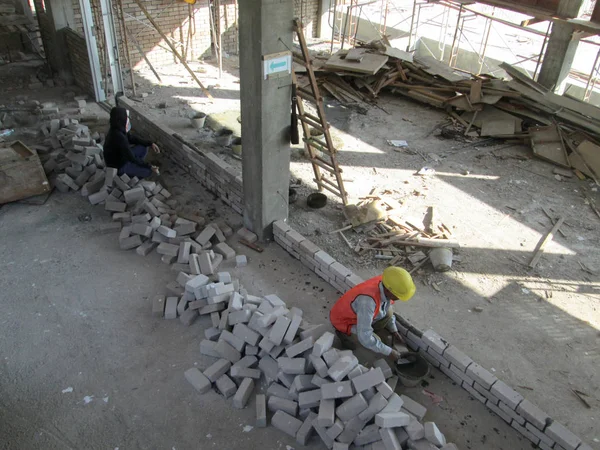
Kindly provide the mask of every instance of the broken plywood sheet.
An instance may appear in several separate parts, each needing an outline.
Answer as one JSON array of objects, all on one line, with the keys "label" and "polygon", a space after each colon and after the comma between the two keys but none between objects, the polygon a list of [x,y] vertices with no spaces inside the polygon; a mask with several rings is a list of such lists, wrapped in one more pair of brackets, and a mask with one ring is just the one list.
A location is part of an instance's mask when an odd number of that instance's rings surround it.
[{"label": "broken plywood sheet", "polygon": [[485,121],[482,123],[480,135],[483,137],[486,136],[510,136],[514,135],[515,131],[515,123],[514,119],[505,119],[489,120]]},{"label": "broken plywood sheet", "polygon": [[372,75],[376,74],[385,64],[389,60],[388,56],[369,53],[364,49],[363,57],[360,62],[354,61],[350,61],[345,59],[347,52],[341,50],[328,59],[325,65],[325,67],[329,69],[347,71],[367,74]]},{"label": "broken plywood sheet", "polygon": [[29,148],[20,141],[15,141],[0,148],[0,204],[6,203],[45,193],[49,191],[50,187],[37,153]]},{"label": "broken plywood sheet", "polygon": [[600,179],[600,147],[596,145],[591,142],[586,140],[581,143],[577,148],[576,154],[577,152],[582,159],[583,159],[587,166],[590,170],[583,173],[591,171],[595,175],[591,178]]},{"label": "broken plywood sheet", "polygon": [[[522,132],[522,121],[521,119],[490,105],[485,105],[483,109],[477,113],[475,120],[473,121],[473,125],[481,129],[485,122],[499,121],[502,120],[512,121],[514,125],[514,129],[512,134]],[[462,119],[469,123],[470,123],[473,118],[473,112],[468,112],[461,115]]]},{"label": "broken plywood sheet", "polygon": [[403,51],[394,47],[388,46],[386,45],[384,50],[381,52],[384,54],[391,57],[399,59],[404,61],[413,62],[413,56],[410,52]]},{"label": "broken plywood sheet", "polygon": [[549,91],[543,86],[534,81],[529,75],[521,70],[516,68],[505,62],[501,63],[499,67],[505,70],[513,79],[517,80],[538,92],[544,94]]},{"label": "broken plywood sheet", "polygon": [[425,71],[430,74],[439,76],[444,79],[448,81],[453,82],[464,81],[467,77],[456,73],[449,67],[445,64],[441,62],[430,56],[415,56],[414,58],[416,62],[425,67]]},{"label": "broken plywood sheet", "polygon": [[550,126],[531,127],[529,131],[532,149],[535,155],[548,161],[567,168],[571,167],[561,138],[555,125],[548,125]]}]

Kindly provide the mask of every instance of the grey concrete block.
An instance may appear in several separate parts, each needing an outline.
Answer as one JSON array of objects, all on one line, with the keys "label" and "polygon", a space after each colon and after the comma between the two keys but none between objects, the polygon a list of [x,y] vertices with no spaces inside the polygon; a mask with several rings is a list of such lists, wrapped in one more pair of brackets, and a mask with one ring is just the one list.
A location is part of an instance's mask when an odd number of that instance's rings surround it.
[{"label": "grey concrete block", "polygon": [[276,380],[279,369],[278,362],[269,356],[265,356],[260,359],[259,364],[259,369],[264,373],[266,377],[272,380]]},{"label": "grey concrete block", "polygon": [[291,415],[284,412],[285,411],[278,410],[274,415],[271,420],[271,424],[276,428],[294,438],[296,438],[296,435],[302,425],[302,422]]},{"label": "grey concrete block", "polygon": [[287,388],[278,383],[271,383],[268,388],[267,391],[267,395],[269,396],[273,396],[293,401],[294,399]]},{"label": "grey concrete block", "polygon": [[180,245],[178,256],[178,263],[183,264],[189,264],[189,260],[191,245],[189,242],[181,242]]},{"label": "grey concrete block", "polygon": [[199,255],[198,255],[194,253],[189,255],[189,263],[190,269],[192,274],[198,275],[201,274],[199,259]]},{"label": "grey concrete block", "polygon": [[234,363],[241,359],[241,353],[224,340],[222,338],[216,343],[215,349],[219,354],[222,357]]},{"label": "grey concrete block", "polygon": [[231,275],[229,272],[220,272],[217,274],[218,282],[227,284],[232,282]]},{"label": "grey concrete block", "polygon": [[293,388],[294,381],[297,375],[294,375],[286,374],[280,370],[279,369],[278,376],[278,380],[285,386],[289,389],[290,389],[290,394],[297,396],[298,391]]},{"label": "grey concrete block", "polygon": [[352,383],[349,381],[339,381],[341,382],[328,383],[321,385],[321,394],[323,399],[335,399],[351,397],[354,395],[354,391],[352,387]]},{"label": "grey concrete block", "polygon": [[323,427],[319,426],[317,422],[317,419],[314,419],[312,423],[314,429],[317,433],[325,445],[328,449],[332,449],[334,441],[327,435],[327,430]]},{"label": "grey concrete block", "polygon": [[[187,303],[189,302],[182,297],[181,297],[178,302],[177,311],[178,316],[180,316],[184,313],[187,308]],[[197,316],[197,311],[194,311],[196,314]]]},{"label": "grey concrete block", "polygon": [[305,391],[298,394],[299,399],[298,402],[300,408],[312,408],[316,407],[320,404],[321,396],[321,389],[314,389],[316,390]]},{"label": "grey concrete block", "polygon": [[220,324],[220,320],[221,320],[219,312],[211,312],[210,315],[212,326],[213,327],[218,327]]},{"label": "grey concrete block", "polygon": [[316,387],[320,387],[324,384],[329,382],[329,380],[325,380],[327,379],[321,377],[317,374],[313,374],[315,375],[312,375],[311,383]]},{"label": "grey concrete block", "polygon": [[294,358],[282,357],[277,360],[277,362],[280,370],[287,374],[294,375],[305,374],[306,360],[303,358]]},{"label": "grey concrete block", "polygon": [[225,258],[223,259],[228,260],[234,258],[236,254],[234,250],[227,244],[223,242],[220,243],[214,246],[214,252],[220,254]]},{"label": "grey concrete block", "polygon": [[[442,447],[441,448],[440,450],[459,450],[455,443],[448,443]],[[580,449],[578,450],[587,450],[580,447]],[[592,448],[588,449],[591,450],[591,449]]]},{"label": "grey concrete block", "polygon": [[320,357],[332,347],[334,339],[334,334],[330,332],[326,332],[315,342],[312,354],[315,356]]},{"label": "grey concrete block", "polygon": [[403,428],[407,433],[410,439],[414,441],[421,440],[419,439],[424,439],[425,435],[424,427],[417,419],[412,419],[408,425]]},{"label": "grey concrete block", "polygon": [[269,354],[272,358],[277,359],[283,352],[285,347],[283,345],[279,345],[272,348]]},{"label": "grey concrete block", "polygon": [[407,443],[409,449],[412,450],[437,450],[438,448],[425,439],[416,440],[414,441],[410,439],[409,439]]},{"label": "grey concrete block", "polygon": [[421,339],[428,347],[432,347],[437,353],[441,355],[448,346],[448,342],[433,330],[426,330],[422,335]]},{"label": "grey concrete block", "polygon": [[340,352],[338,349],[334,348],[330,348],[330,349],[323,353],[322,357],[328,367],[331,367],[340,357]]},{"label": "grey concrete block", "polygon": [[257,394],[255,398],[256,408],[256,427],[262,428],[267,426],[267,416],[266,399],[265,395],[261,394]]},{"label": "grey concrete block", "polygon": [[330,427],[334,424],[335,420],[335,399],[321,399],[319,406],[318,421],[319,425],[326,428]]},{"label": "grey concrete block", "polygon": [[303,375],[298,375],[294,377],[293,385],[294,385],[296,392],[302,392],[308,390],[312,390],[318,387],[312,383],[313,375],[307,374]]},{"label": "grey concrete block", "polygon": [[207,244],[214,235],[216,231],[214,227],[212,226],[208,226],[203,229],[203,231],[198,234],[195,239],[199,244],[203,246]]},{"label": "grey concrete block", "polygon": [[501,412],[508,416],[513,420],[517,422],[519,425],[524,426],[525,424],[525,419],[515,411],[513,409],[501,402],[500,402],[498,406]]},{"label": "grey concrete block", "polygon": [[361,392],[365,390],[376,386],[380,384],[385,381],[384,373],[380,367],[376,367],[363,374],[352,379],[352,383],[356,392]]},{"label": "grey concrete block", "polygon": [[401,444],[399,441],[395,431],[391,428],[381,428],[379,431],[381,439],[383,442],[386,450],[402,450]]},{"label": "grey concrete block", "polygon": [[[555,439],[550,438],[548,435],[541,431],[528,422],[525,426],[526,429],[540,440],[540,444],[544,444],[551,448],[556,445],[557,449],[559,445],[558,443],[557,445]],[[506,418],[502,418],[510,424],[511,422],[506,420]],[[582,448],[580,446],[576,448],[579,450]],[[495,408],[495,404],[493,407]]]},{"label": "grey concrete block", "polygon": [[539,429],[543,431],[550,416],[544,412],[539,408],[528,400],[524,399],[517,407],[517,413],[524,417],[527,421],[531,423]]},{"label": "grey concrete block", "polygon": [[463,372],[466,371],[467,367],[472,363],[473,363],[472,359],[465,354],[457,348],[449,344],[446,348],[443,353],[444,358]]},{"label": "grey concrete block", "polygon": [[179,299],[178,297],[169,297],[166,299],[165,312],[165,316],[164,314],[165,319],[173,319],[177,318],[177,307]]},{"label": "grey concrete block", "polygon": [[376,386],[377,391],[383,395],[386,399],[390,397],[394,392],[387,382],[383,382]]},{"label": "grey concrete block", "polygon": [[210,366],[203,372],[206,377],[213,383],[217,381],[222,375],[226,374],[231,367],[231,362],[225,359],[220,359],[214,363]]},{"label": "grey concrete block", "polygon": [[192,325],[196,320],[198,318],[198,314],[197,310],[186,309],[180,316],[180,320],[183,325],[188,326]]},{"label": "grey concrete block", "polygon": [[[217,312],[219,312],[225,309],[225,305],[222,303],[216,303],[218,304],[207,305],[199,309],[199,315],[204,315],[211,314]],[[218,321],[215,326],[215,324],[213,324],[213,326],[218,327],[219,323]]]},{"label": "grey concrete block", "polygon": [[239,352],[243,352],[244,347],[245,345],[245,341],[227,330],[222,330],[220,338],[229,344]]},{"label": "grey concrete block", "polygon": [[334,440],[342,433],[344,429],[344,425],[342,421],[338,419],[336,419],[333,425],[327,429],[327,434],[330,438],[330,439]]},{"label": "grey concrete block", "polygon": [[497,382],[493,384],[489,392],[494,395],[514,410],[523,399],[522,395],[515,391],[509,386],[499,379]]},{"label": "grey concrete block", "polygon": [[288,344],[288,345],[292,343],[298,331],[300,325],[302,321],[302,316],[297,314],[291,316],[291,322],[287,330],[282,343]]},{"label": "grey concrete block", "polygon": [[204,334],[206,339],[217,342],[221,332],[222,331],[217,328],[211,328],[213,327],[205,329]]},{"label": "grey concrete block", "polygon": [[379,427],[375,424],[371,424],[362,429],[358,435],[354,440],[354,444],[358,446],[361,445],[366,445],[377,441],[381,439],[379,432]]},{"label": "grey concrete block", "polygon": [[239,338],[243,340],[249,345],[253,346],[257,346],[260,339],[260,334],[252,330],[246,325],[243,323],[237,323],[233,329],[233,334]]},{"label": "grey concrete block", "polygon": [[349,444],[343,443],[336,441],[334,441],[333,444],[332,450],[349,450],[350,447]]},{"label": "grey concrete block", "polygon": [[215,268],[209,254],[205,252],[200,254],[199,257],[200,271],[205,275],[210,275],[214,273],[215,269]]},{"label": "grey concrete block", "polygon": [[363,429],[367,422],[366,422],[361,419],[357,415],[348,420],[345,424],[344,431],[337,437],[337,441],[348,444],[352,443],[362,429]]},{"label": "grey concrete block", "polygon": [[314,412],[310,411],[307,415],[298,431],[296,435],[296,442],[300,445],[306,445],[313,434],[314,428],[312,422],[318,417]]},{"label": "grey concrete block", "polygon": [[394,428],[401,427],[409,425],[411,418],[408,414],[398,411],[399,412],[385,413],[381,412],[375,415],[375,423],[382,428]]},{"label": "grey concrete block", "polygon": [[254,356],[258,355],[259,351],[259,348],[256,346],[246,345],[246,347],[245,352],[247,356]]},{"label": "grey concrete block", "polygon": [[381,369],[385,378],[386,379],[394,375],[392,369],[386,360],[382,358],[375,361],[373,365],[374,368],[378,368],[377,367]]},{"label": "grey concrete block", "polygon": [[326,324],[320,324],[315,326],[308,329],[304,330],[300,333],[300,339],[303,340],[310,336],[312,336],[314,342],[316,342],[323,334],[329,330],[330,325]]},{"label": "grey concrete block", "polygon": [[176,257],[179,251],[179,246],[177,245],[170,244],[165,242],[161,242],[163,243],[160,243],[156,250],[158,254]]},{"label": "grey concrete block", "polygon": [[233,365],[230,371],[230,375],[235,378],[249,378],[258,380],[261,376],[261,371],[258,369],[254,369],[247,367],[242,367]]},{"label": "grey concrete block", "polygon": [[381,393],[377,393],[369,400],[369,404],[368,408],[359,414],[359,417],[363,420],[369,421],[384,409],[387,405],[387,401]]},{"label": "grey concrete block", "polygon": [[358,365],[358,359],[353,355],[351,356],[343,356],[336,361],[328,370],[328,375],[335,381],[339,381],[343,379],[352,369]]},{"label": "grey concrete block", "polygon": [[245,378],[240,385],[234,396],[233,401],[233,405],[235,408],[242,409],[245,407],[254,389],[254,380],[250,378]]},{"label": "grey concrete block", "polygon": [[214,357],[219,358],[221,357],[219,352],[216,349],[216,347],[217,343],[213,341],[207,340],[209,339],[205,339],[200,342],[200,350],[201,354]]},{"label": "grey concrete block", "polygon": [[178,235],[177,234],[174,230],[164,225],[162,225],[158,227],[156,231],[164,236],[168,238],[174,238]]},{"label": "grey concrete block", "polygon": [[196,368],[190,368],[183,373],[188,382],[199,392],[203,394],[211,389],[211,382]]},{"label": "grey concrete block", "polygon": [[136,253],[141,256],[146,256],[150,253],[156,248],[158,244],[150,241],[146,241],[136,248]]},{"label": "grey concrete block", "polygon": [[281,410],[293,416],[296,416],[298,409],[298,403],[294,401],[285,398],[274,396],[269,396],[267,404],[269,411],[275,412]]},{"label": "grey concrete block", "polygon": [[312,337],[308,337],[308,338],[286,348],[286,353],[288,357],[293,358],[307,351],[313,347]]},{"label": "grey concrete block", "polygon": [[122,250],[129,250],[138,247],[143,243],[141,238],[139,235],[135,235],[123,239],[119,241],[119,245]]},{"label": "grey concrete block", "polygon": [[403,404],[403,400],[402,399],[398,394],[394,393],[387,399],[388,403],[385,408],[380,412],[383,413],[390,413],[397,412],[401,410]]},{"label": "grey concrete block", "polygon": [[368,404],[363,395],[359,393],[342,403],[336,410],[336,414],[342,421],[346,422],[354,417],[358,417],[359,414],[368,408]]},{"label": "grey concrete block", "polygon": [[556,441],[556,442],[567,450],[573,450],[577,449],[582,440],[569,430],[563,425],[555,420],[553,423],[546,428],[545,432],[547,436]]},{"label": "grey concrete block", "polygon": [[228,398],[236,393],[237,387],[233,381],[225,374],[216,380],[215,384],[218,391],[226,398]]},{"label": "grey concrete block", "polygon": [[236,255],[235,259],[236,261],[236,268],[239,268],[247,266],[247,256],[245,255]]},{"label": "grey concrete block", "polygon": [[243,324],[248,323],[251,317],[252,311],[243,309],[238,311],[232,311],[229,313],[228,320],[229,325],[232,326],[239,324]]},{"label": "grey concrete block", "polygon": [[158,317],[163,317],[164,315],[165,306],[166,302],[165,296],[156,296],[153,301],[152,311],[152,315]]},{"label": "grey concrete block", "polygon": [[185,285],[185,290],[188,292],[194,293],[197,299],[201,296],[197,295],[200,289],[209,283],[209,278],[204,275],[197,275],[189,278]]},{"label": "grey concrete block", "polygon": [[[269,340],[270,340],[277,345],[281,345],[286,332],[291,322],[290,319],[282,315],[280,315],[276,320],[269,334]],[[275,314],[272,311],[271,315]]]},{"label": "grey concrete block", "polygon": [[309,362],[311,363],[314,368],[316,372],[320,377],[324,378],[328,377],[328,367],[321,357],[316,357],[313,355],[309,355],[308,358]]},{"label": "grey concrete block", "polygon": [[421,405],[407,396],[405,395],[401,395],[401,399],[403,400],[403,409],[409,412],[413,415],[419,420],[421,421],[425,415],[427,411],[425,407]]},{"label": "grey concrete block", "polygon": [[473,363],[466,368],[466,374],[472,378],[476,381],[488,391],[497,380],[497,378],[477,363]]}]

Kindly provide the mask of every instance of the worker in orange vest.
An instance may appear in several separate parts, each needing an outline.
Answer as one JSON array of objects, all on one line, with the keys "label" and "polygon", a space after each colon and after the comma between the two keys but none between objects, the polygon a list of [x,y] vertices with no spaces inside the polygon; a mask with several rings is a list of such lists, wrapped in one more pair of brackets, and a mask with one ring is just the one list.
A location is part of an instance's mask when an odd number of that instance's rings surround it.
[{"label": "worker in orange vest", "polygon": [[330,320],[344,346],[352,349],[356,347],[356,338],[361,345],[371,351],[385,355],[395,362],[400,358],[399,352],[384,343],[376,333],[385,330],[391,333],[398,342],[404,342],[398,331],[392,305],[397,300],[407,301],[415,294],[416,288],[410,274],[404,269],[397,267],[389,267],[384,270],[383,275],[374,277],[356,286],[341,296],[331,310],[330,315]]}]

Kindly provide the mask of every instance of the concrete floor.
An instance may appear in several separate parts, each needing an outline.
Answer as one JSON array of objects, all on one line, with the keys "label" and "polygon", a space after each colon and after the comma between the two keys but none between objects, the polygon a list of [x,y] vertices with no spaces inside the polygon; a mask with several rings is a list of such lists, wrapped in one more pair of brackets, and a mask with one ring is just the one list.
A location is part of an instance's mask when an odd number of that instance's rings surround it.
[{"label": "concrete floor", "polygon": [[[151,317],[151,298],[176,276],[154,253],[145,258],[118,248],[117,233],[103,234],[102,229],[111,219],[102,208],[89,205],[81,196],[55,192],[42,207],[13,203],[0,208],[0,242],[3,315],[0,324],[4,336],[0,344],[0,441],[6,449],[147,448],[211,448],[288,449],[296,444],[274,428],[247,430],[254,425],[254,402],[243,410],[232,409],[231,403],[213,392],[200,397],[182,377],[188,367],[206,368],[213,359],[200,355],[198,346],[210,321],[205,317],[187,329],[178,322]],[[439,372],[435,371],[426,388],[444,399],[437,407],[422,391],[422,387],[405,390],[408,394],[429,407],[428,419],[437,422],[448,438],[464,449],[527,449],[531,444]],[[302,308],[309,323],[325,322],[330,305],[337,299],[335,291],[273,243],[260,255],[234,244],[234,248],[249,255],[249,266],[238,270],[226,264],[222,270],[230,270],[252,294],[277,293],[290,304]],[[189,179],[165,167],[165,180],[175,193],[179,182],[195,194],[181,197],[183,204],[195,203],[204,213],[225,217],[232,225],[241,220]],[[308,448],[324,448],[316,438]],[[78,219],[87,213],[92,219],[86,223]]]}]

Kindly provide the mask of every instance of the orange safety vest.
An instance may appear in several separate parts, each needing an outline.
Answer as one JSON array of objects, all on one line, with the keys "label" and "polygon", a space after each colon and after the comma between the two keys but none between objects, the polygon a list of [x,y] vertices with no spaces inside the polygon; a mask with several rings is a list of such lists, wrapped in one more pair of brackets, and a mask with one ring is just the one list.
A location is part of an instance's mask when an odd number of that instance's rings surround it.
[{"label": "orange safety vest", "polygon": [[376,276],[356,286],[342,295],[330,311],[330,320],[333,326],[340,332],[350,335],[352,326],[357,324],[357,316],[351,305],[356,298],[361,295],[365,295],[374,299],[376,306],[373,319],[377,316],[381,307],[381,298],[379,284],[382,280],[382,276]]}]

